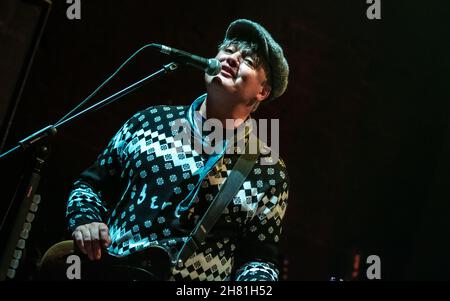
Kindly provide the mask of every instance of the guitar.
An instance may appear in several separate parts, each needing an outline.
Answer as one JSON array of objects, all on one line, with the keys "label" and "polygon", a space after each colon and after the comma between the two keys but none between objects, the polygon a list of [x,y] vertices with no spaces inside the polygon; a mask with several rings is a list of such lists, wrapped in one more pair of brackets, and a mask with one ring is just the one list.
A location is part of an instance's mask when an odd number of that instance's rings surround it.
[{"label": "guitar", "polygon": [[147,249],[129,255],[125,257],[115,257],[104,251],[100,260],[94,261],[89,260],[86,256],[76,249],[72,240],[67,240],[54,245],[46,252],[41,261],[38,278],[41,280],[69,280],[67,273],[73,262],[67,261],[67,258],[72,255],[76,255],[79,259],[80,277],[76,280],[98,281],[163,281],[169,279],[171,268],[174,264],[171,255],[167,250],[160,246],[153,246]]}]

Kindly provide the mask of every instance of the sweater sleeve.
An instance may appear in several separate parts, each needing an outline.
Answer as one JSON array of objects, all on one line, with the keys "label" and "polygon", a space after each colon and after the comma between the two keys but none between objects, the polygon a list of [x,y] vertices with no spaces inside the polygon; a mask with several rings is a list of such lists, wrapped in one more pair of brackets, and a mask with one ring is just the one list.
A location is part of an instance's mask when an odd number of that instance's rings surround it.
[{"label": "sweater sleeve", "polygon": [[237,270],[234,277],[238,281],[256,281],[260,280],[273,281],[277,281],[279,272],[277,268],[279,259],[278,243],[282,232],[282,221],[284,217],[287,206],[288,194],[288,181],[286,169],[279,169],[276,181],[268,181],[274,185],[270,185],[259,202],[255,216],[247,223],[243,231],[241,242],[239,246],[237,261]]},{"label": "sweater sleeve", "polygon": [[92,222],[104,222],[109,209],[110,209],[118,202],[120,191],[123,190],[123,176],[124,164],[127,154],[123,151],[132,140],[134,135],[134,131],[137,126],[137,119],[138,113],[127,121],[112,138],[109,142],[107,146],[90,167],[83,171],[79,177],[74,183],[67,202],[66,212],[66,216],[70,233],[78,226]]}]

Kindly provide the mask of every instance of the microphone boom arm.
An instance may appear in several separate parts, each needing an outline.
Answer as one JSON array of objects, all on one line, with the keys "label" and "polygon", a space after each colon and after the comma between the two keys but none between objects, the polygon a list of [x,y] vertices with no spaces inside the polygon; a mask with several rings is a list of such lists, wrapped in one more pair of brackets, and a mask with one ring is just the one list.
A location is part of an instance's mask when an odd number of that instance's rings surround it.
[{"label": "microphone boom arm", "polygon": [[57,133],[57,129],[61,126],[67,123],[72,120],[76,119],[92,110],[96,110],[101,108],[115,101],[138,88],[143,85],[146,81],[155,79],[155,78],[174,71],[178,68],[178,64],[173,62],[165,65],[160,69],[152,74],[149,75],[123,89],[96,103],[87,108],[64,120],[54,125],[49,125],[41,129],[30,135],[26,138],[19,141],[17,145],[11,149],[1,154],[0,155],[0,160],[11,154],[19,150],[23,150],[31,146],[46,137]]}]

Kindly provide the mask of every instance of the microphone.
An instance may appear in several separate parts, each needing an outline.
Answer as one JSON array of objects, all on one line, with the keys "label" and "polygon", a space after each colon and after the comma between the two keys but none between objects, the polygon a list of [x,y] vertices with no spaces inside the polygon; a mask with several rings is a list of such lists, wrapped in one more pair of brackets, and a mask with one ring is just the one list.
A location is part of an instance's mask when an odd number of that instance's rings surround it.
[{"label": "microphone", "polygon": [[173,57],[177,61],[194,67],[198,69],[202,70],[207,74],[211,76],[217,75],[221,70],[221,66],[220,62],[216,59],[209,59],[205,58],[180,50],[163,45],[159,44],[151,44],[156,48],[162,53],[166,54]]}]

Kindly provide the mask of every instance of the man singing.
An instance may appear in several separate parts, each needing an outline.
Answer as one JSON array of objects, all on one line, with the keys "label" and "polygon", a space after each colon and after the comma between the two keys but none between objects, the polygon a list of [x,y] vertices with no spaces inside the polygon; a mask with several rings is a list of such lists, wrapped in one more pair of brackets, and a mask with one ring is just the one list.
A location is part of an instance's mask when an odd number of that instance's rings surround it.
[{"label": "man singing", "polygon": [[[240,18],[230,24],[216,56],[221,65],[221,72],[215,76],[205,75],[207,93],[199,97],[189,106],[153,106],[137,113],[124,124],[90,167],[83,172],[74,184],[67,203],[67,218],[75,247],[92,261],[101,261],[102,257],[109,255],[121,258],[145,251],[153,246],[159,246],[174,253],[180,250],[192,230],[205,213],[209,205],[228,178],[239,157],[239,143],[249,143],[249,136],[252,132],[251,113],[255,111],[262,102],[272,101],[283,94],[287,86],[289,69],[282,48],[260,24]],[[189,258],[170,267],[169,280],[278,280],[278,244],[282,231],[282,222],[287,206],[289,180],[285,165],[281,159],[267,151],[259,157],[245,180],[208,235],[205,241]],[[221,151],[205,153],[196,149],[189,144],[182,144],[175,137],[180,133],[174,125],[181,124],[180,130],[190,129],[192,138],[204,147],[212,143],[201,124],[215,119],[221,127],[220,131],[236,134],[232,138],[214,143],[230,142]],[[263,159],[272,164],[262,164]]]}]

